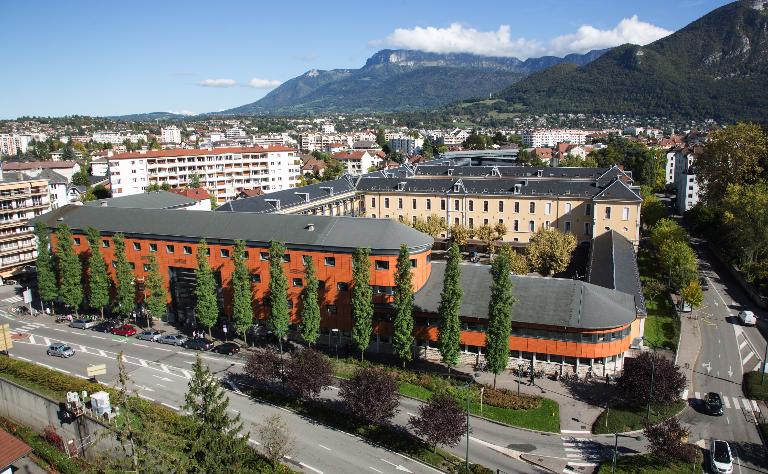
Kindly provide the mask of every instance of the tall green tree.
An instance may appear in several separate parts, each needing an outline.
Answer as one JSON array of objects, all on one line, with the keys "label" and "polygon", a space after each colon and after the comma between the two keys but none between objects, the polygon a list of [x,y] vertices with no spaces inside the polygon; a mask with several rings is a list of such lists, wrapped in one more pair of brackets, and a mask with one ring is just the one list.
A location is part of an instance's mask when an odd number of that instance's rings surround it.
[{"label": "tall green tree", "polygon": [[273,240],[270,244],[270,249],[269,272],[270,276],[269,287],[270,311],[268,322],[271,330],[279,340],[281,355],[282,357],[282,341],[287,335],[290,322],[290,313],[288,305],[288,282],[283,267],[283,260],[286,250],[282,244]]},{"label": "tall green tree", "polygon": [[112,237],[112,242],[114,246],[115,264],[115,300],[113,304],[113,311],[119,316],[123,318],[128,317],[135,307],[136,295],[134,274],[127,259],[125,241],[123,233],[117,233]]},{"label": "tall green tree", "polygon": [[248,329],[253,323],[253,312],[252,303],[253,295],[250,281],[250,277],[246,263],[246,257],[245,242],[237,239],[233,255],[234,265],[234,270],[231,279],[231,283],[233,291],[233,320],[236,332],[242,336],[247,346],[247,333]]},{"label": "tall green tree", "polygon": [[200,242],[197,249],[197,266],[195,272],[196,277],[195,294],[196,298],[195,311],[196,322],[207,329],[210,337],[212,326],[216,323],[219,313],[216,283],[213,272],[209,262],[208,256],[209,250],[206,242],[203,238]]},{"label": "tall green tree", "polygon": [[164,279],[159,270],[159,266],[157,260],[154,255],[150,255],[149,260],[149,269],[145,285],[146,289],[146,302],[149,319],[148,323],[151,328],[153,318],[161,319],[166,314],[169,295],[165,285]]},{"label": "tall green tree", "polygon": [[449,250],[438,312],[441,317],[441,325],[439,329],[438,346],[443,363],[447,365],[449,370],[459,362],[460,344],[460,311],[463,294],[463,290],[460,283],[461,271],[459,266],[461,255],[458,244],[454,241]]},{"label": "tall green tree", "polygon": [[41,222],[37,222],[35,226],[35,232],[37,239],[38,246],[37,267],[37,282],[38,292],[42,301],[50,304],[55,300],[58,295],[58,291],[53,259],[51,253],[49,236],[47,227]]},{"label": "tall green tree", "polygon": [[505,254],[499,254],[494,260],[491,267],[492,281],[488,314],[489,318],[486,334],[486,359],[489,370],[494,374],[494,389],[496,386],[496,376],[506,369],[509,356],[509,341],[512,325],[512,308],[515,301],[512,291],[512,284],[508,259]]},{"label": "tall green tree", "polygon": [[237,473],[246,471],[245,461],[247,458],[249,433],[242,433],[243,427],[239,413],[233,417],[228,414],[229,400],[221,386],[219,380],[211,374],[198,355],[192,367],[192,377],[189,382],[183,409],[188,412],[190,446],[188,452],[195,465],[189,471],[201,474],[215,472]]},{"label": "tall green tree", "polygon": [[202,187],[201,179],[199,175],[200,174],[194,173],[190,176],[190,183],[189,181],[188,187],[193,189],[197,189]]},{"label": "tall green tree", "polygon": [[56,231],[57,241],[57,251],[59,276],[60,282],[59,291],[59,295],[67,306],[73,308],[76,314],[83,299],[82,278],[82,269],[80,260],[74,249],[74,241],[69,227],[65,224],[60,224]]},{"label": "tall green tree", "polygon": [[104,319],[104,308],[109,305],[109,294],[110,280],[107,270],[107,266],[99,249],[100,245],[100,234],[98,230],[92,227],[87,227],[86,232],[90,250],[88,260],[88,304],[91,308],[100,310],[101,318]]},{"label": "tall green tree", "polygon": [[321,318],[319,300],[319,283],[316,275],[312,258],[309,258],[305,263],[305,286],[301,296],[302,309],[301,313],[300,332],[302,337],[309,345],[315,345],[320,333],[320,324]]},{"label": "tall green tree", "polygon": [[352,310],[354,322],[352,330],[352,338],[356,345],[361,350],[361,361],[364,357],[364,352],[370,343],[373,327],[373,314],[372,289],[370,285],[370,249],[366,248],[356,248],[353,255],[353,277],[352,300]]},{"label": "tall green tree", "polygon": [[393,325],[393,337],[392,341],[394,353],[399,357],[403,364],[412,360],[414,340],[413,331],[413,310],[414,296],[410,255],[407,245],[402,243],[397,262],[395,278],[394,301],[395,314]]}]

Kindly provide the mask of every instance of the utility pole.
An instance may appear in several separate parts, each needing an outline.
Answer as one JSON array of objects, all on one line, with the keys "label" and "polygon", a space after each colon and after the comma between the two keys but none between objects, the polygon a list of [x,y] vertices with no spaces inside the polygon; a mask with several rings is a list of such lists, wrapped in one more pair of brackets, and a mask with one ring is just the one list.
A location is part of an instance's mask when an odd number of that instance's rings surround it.
[{"label": "utility pole", "polygon": [[655,352],[653,352],[651,357],[652,363],[652,367],[651,380],[647,406],[646,421],[650,423],[650,417],[651,405],[653,389],[655,374]]}]

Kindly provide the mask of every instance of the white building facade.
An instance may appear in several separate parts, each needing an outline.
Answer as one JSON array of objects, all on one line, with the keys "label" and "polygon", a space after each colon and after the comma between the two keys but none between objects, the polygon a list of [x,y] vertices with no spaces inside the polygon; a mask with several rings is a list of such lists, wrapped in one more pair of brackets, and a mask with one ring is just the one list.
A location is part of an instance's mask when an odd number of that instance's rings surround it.
[{"label": "white building facade", "polygon": [[525,147],[555,147],[558,143],[567,142],[579,145],[586,143],[586,137],[593,131],[566,129],[538,129],[534,130],[527,130],[522,133],[522,142]]},{"label": "white building facade", "polygon": [[676,209],[678,214],[682,214],[693,207],[699,202],[700,194],[700,184],[695,173],[695,168],[694,164],[695,158],[694,154],[688,149],[682,149],[676,153],[675,174],[676,202]]},{"label": "white building facade", "polygon": [[174,126],[169,126],[171,127],[161,128],[161,143],[169,143],[180,144],[182,140],[181,131],[178,127]]}]

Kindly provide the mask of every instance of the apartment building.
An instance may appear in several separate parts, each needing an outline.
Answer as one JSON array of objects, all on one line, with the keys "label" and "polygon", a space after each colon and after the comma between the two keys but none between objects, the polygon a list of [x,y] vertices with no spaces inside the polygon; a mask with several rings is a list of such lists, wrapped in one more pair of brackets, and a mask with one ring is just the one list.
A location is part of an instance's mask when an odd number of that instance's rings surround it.
[{"label": "apartment building", "polygon": [[182,140],[181,131],[177,126],[173,126],[161,128],[161,143],[167,143],[180,144]]},{"label": "apartment building", "polygon": [[12,156],[17,154],[17,152],[26,153],[27,151],[28,145],[32,138],[30,135],[8,134],[0,134],[0,155],[5,155]]},{"label": "apartment building", "polygon": [[36,242],[32,229],[29,225],[29,220],[50,210],[51,206],[49,197],[48,180],[41,178],[34,178],[18,172],[5,172],[0,169],[0,277],[7,278],[21,270],[24,266],[33,264],[37,256]]},{"label": "apartment building", "polygon": [[123,144],[125,140],[135,143],[141,140],[142,141],[146,142],[147,138],[146,134],[140,133],[106,131],[94,132],[91,138],[95,143],[110,143],[114,145],[119,145]]},{"label": "apartment building", "polygon": [[304,133],[299,136],[298,143],[302,152],[306,153],[314,151],[323,151],[329,146],[334,143],[342,143],[349,147],[352,147],[352,137],[338,134],[308,133]]},{"label": "apartment building", "polygon": [[695,165],[696,156],[701,150],[695,150],[687,147],[676,150],[674,167],[675,173],[675,178],[674,182],[676,190],[676,210],[678,214],[682,214],[697,204],[700,199],[700,184],[696,174]]},{"label": "apartment building", "polygon": [[542,147],[555,147],[558,143],[567,142],[579,145],[586,144],[587,136],[594,132],[585,130],[561,129],[535,129],[522,132],[522,142],[524,146],[537,148]]},{"label": "apartment building", "polygon": [[79,164],[75,161],[22,161],[20,162],[7,162],[3,164],[3,171],[14,171],[28,173],[39,173],[44,170],[51,170],[66,178],[68,182],[71,182],[74,175],[80,172],[81,168]]},{"label": "apartment building", "polygon": [[115,197],[141,193],[151,184],[168,184],[172,187],[187,187],[195,175],[199,176],[202,186],[216,197],[217,202],[223,203],[234,199],[242,189],[260,188],[266,193],[296,187],[300,176],[301,162],[293,148],[281,147],[233,147],[229,148],[185,149],[135,152],[116,154],[109,158],[110,178],[111,188]]},{"label": "apartment building", "polygon": [[407,156],[410,156],[421,152],[424,142],[423,138],[418,138],[403,136],[390,139],[389,144],[392,151],[400,153]]},{"label": "apartment building", "polygon": [[382,161],[380,157],[367,151],[344,151],[346,152],[336,153],[331,156],[343,164],[346,173],[354,176],[358,176],[367,173],[372,168],[378,168]]}]

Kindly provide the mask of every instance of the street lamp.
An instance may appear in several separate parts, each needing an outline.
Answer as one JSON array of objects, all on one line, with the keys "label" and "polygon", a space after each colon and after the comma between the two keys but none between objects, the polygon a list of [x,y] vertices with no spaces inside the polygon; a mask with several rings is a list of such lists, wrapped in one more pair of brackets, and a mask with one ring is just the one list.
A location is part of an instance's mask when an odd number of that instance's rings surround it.
[{"label": "street lamp", "polygon": [[612,459],[612,467],[611,474],[615,474],[616,470],[617,457],[618,441],[619,436],[628,438],[632,438],[638,441],[642,439],[640,436],[632,437],[634,436],[621,435],[618,433],[614,433],[615,438],[613,454]]},{"label": "street lamp", "polygon": [[466,445],[465,468],[465,472],[469,473],[469,444],[470,422],[470,385],[482,374],[479,372],[475,372],[467,382],[465,388],[467,392],[466,399],[467,404],[466,409]]}]

